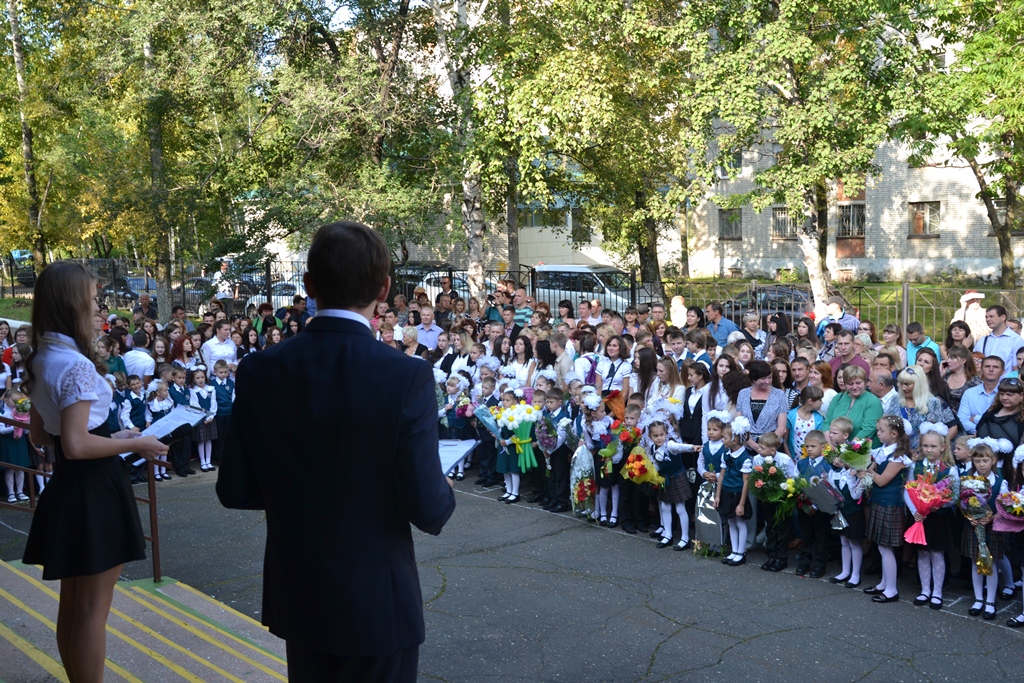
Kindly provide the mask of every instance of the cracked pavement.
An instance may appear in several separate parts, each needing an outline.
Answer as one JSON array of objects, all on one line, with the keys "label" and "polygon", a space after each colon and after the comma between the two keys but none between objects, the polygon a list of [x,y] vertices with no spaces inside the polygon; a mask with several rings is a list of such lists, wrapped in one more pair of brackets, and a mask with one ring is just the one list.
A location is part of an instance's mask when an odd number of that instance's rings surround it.
[{"label": "cracked pavement", "polygon": [[[752,550],[747,565],[733,568],[692,554],[657,548],[648,538],[585,524],[567,515],[549,514],[527,505],[508,506],[494,501],[499,492],[482,490],[463,481],[457,485],[458,508],[439,538],[415,533],[428,637],[420,652],[420,680],[456,682],[489,681],[740,681],[885,681],[1012,680],[1021,674],[1024,634],[1002,625],[1022,608],[1019,595],[1013,602],[1000,601],[995,622],[966,616],[972,599],[959,580],[951,580],[945,592],[946,608],[939,612],[911,605],[917,591],[916,572],[908,571],[900,580],[901,602],[877,605],[859,590],[794,576],[791,569],[775,576],[758,570],[764,555]],[[164,575],[179,579],[252,616],[259,618],[264,530],[262,513],[224,510],[216,503],[213,475],[163,483],[158,490]],[[0,510],[0,559],[19,559],[30,517]],[[151,576],[149,562],[126,566],[126,579]],[[860,588],[877,579],[867,576]]]}]

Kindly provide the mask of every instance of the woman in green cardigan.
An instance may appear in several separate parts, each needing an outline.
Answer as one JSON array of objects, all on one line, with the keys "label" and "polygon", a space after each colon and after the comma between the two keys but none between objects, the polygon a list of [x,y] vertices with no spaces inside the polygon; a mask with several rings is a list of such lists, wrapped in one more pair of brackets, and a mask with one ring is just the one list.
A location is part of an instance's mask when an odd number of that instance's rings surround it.
[{"label": "woman in green cardigan", "polygon": [[867,390],[867,375],[864,369],[858,366],[848,365],[842,369],[845,391],[834,398],[821,425],[821,431],[828,431],[832,420],[837,417],[847,417],[854,425],[850,438],[863,439],[875,439],[876,424],[883,413],[881,401]]},{"label": "woman in green cardigan", "polygon": [[115,352],[116,342],[106,337],[101,337],[96,342],[97,353],[107,366],[108,374],[112,374],[118,371],[127,374],[126,366],[123,359]]}]

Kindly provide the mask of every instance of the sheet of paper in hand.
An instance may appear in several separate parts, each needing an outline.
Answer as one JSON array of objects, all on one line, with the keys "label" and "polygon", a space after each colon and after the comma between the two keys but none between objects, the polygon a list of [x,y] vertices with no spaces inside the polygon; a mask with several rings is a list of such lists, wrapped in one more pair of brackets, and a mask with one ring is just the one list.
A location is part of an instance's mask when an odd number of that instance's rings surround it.
[{"label": "sheet of paper in hand", "polygon": [[452,471],[459,460],[468,455],[479,442],[475,440],[441,440],[439,443],[439,456],[442,473],[447,475]]},{"label": "sheet of paper in hand", "polygon": [[[140,432],[139,436],[154,436],[160,440],[170,436],[179,428],[185,426],[193,427],[207,417],[206,412],[189,407],[177,406],[163,418],[153,423],[147,428]],[[131,464],[137,466],[143,464],[145,460],[140,458]],[[131,456],[132,452],[121,453],[121,457],[126,459]],[[130,445],[130,439],[125,442]]]}]

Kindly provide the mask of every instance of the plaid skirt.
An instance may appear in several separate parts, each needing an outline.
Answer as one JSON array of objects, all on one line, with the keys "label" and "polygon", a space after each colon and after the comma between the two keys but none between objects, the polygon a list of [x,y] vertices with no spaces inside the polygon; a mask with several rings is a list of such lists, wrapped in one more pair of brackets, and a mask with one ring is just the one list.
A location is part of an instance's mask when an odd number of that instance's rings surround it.
[{"label": "plaid skirt", "polygon": [[879,546],[896,547],[904,543],[904,537],[906,511],[904,505],[892,506],[886,506],[874,503],[871,506],[867,529],[867,537]]},{"label": "plaid skirt", "polygon": [[[962,531],[960,551],[962,555],[974,561],[978,560],[979,546],[975,529],[967,519]],[[1005,536],[1004,532],[994,532],[989,525],[985,530],[986,543],[993,560],[1001,559],[1004,555]]]},{"label": "plaid skirt", "polygon": [[666,479],[665,483],[660,490],[658,494],[658,501],[671,504],[684,503],[693,497],[692,489],[687,478],[685,469],[676,475]]},{"label": "plaid skirt", "polygon": [[199,443],[216,440],[218,437],[216,419],[207,424],[202,420],[193,428],[192,441]]}]

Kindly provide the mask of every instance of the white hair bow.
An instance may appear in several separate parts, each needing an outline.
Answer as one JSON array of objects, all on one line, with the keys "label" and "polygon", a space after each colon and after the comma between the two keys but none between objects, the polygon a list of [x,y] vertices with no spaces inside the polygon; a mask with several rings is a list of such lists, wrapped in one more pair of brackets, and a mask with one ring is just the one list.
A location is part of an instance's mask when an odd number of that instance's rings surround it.
[{"label": "white hair bow", "polygon": [[707,419],[717,419],[725,424],[729,424],[733,419],[731,415],[727,411],[714,410],[707,412]]},{"label": "white hair bow", "polygon": [[924,422],[920,427],[920,434],[923,435],[927,433],[936,433],[944,437],[948,436],[949,430],[945,424],[940,423]]},{"label": "white hair bow", "polygon": [[595,393],[590,393],[583,397],[583,402],[586,407],[591,410],[595,410],[599,407],[602,402],[601,397]]},{"label": "white hair bow", "polygon": [[732,419],[731,426],[733,435],[738,437],[739,436],[745,435],[750,433],[751,425],[749,420],[741,415]]},{"label": "white hair bow", "polygon": [[1019,467],[1024,460],[1024,444],[1016,448],[1012,461],[1013,467],[1015,468]]},{"label": "white hair bow", "polygon": [[436,383],[441,384],[445,383],[447,379],[447,375],[443,371],[438,368],[434,368],[433,371],[434,378]]},{"label": "white hair bow", "polygon": [[914,427],[912,423],[907,419],[903,417],[903,424],[904,430],[906,435],[911,436],[914,432]]}]

